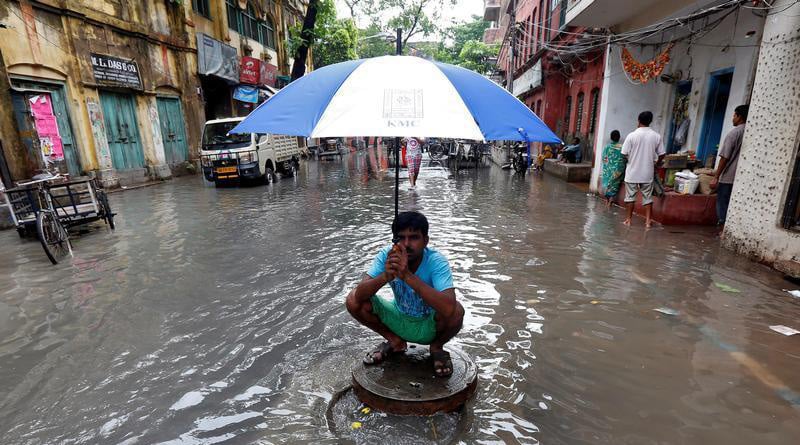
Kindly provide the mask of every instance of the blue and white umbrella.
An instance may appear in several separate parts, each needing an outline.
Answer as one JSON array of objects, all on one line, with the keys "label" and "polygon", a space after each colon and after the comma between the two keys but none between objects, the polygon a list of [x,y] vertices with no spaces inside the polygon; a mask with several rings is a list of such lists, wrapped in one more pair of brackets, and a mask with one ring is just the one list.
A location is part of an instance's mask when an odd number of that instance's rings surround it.
[{"label": "blue and white umbrella", "polygon": [[235,133],[268,133],[308,137],[409,136],[557,143],[562,142],[534,113],[515,97],[493,82],[474,72],[460,67],[409,56],[385,56],[339,63],[321,68],[293,82],[256,109],[230,132]]}]

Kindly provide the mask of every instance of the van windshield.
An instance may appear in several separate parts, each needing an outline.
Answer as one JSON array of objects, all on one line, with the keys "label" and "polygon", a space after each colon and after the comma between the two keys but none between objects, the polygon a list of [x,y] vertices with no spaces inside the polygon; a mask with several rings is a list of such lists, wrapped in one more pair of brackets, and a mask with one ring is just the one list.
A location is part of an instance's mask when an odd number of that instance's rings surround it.
[{"label": "van windshield", "polygon": [[216,146],[228,146],[233,145],[240,146],[249,145],[251,141],[251,136],[249,133],[241,134],[228,134],[240,121],[233,121],[231,122],[223,122],[206,125],[204,130],[203,139],[203,146],[209,149],[216,149],[221,148]]}]

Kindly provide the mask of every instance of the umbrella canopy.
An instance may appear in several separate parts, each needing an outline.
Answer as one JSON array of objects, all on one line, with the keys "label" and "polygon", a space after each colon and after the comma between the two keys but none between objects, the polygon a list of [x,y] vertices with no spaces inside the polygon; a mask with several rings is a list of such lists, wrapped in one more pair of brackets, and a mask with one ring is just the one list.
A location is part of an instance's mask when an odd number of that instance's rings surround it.
[{"label": "umbrella canopy", "polygon": [[409,56],[386,56],[340,63],[320,68],[293,82],[247,116],[231,133],[268,133],[308,137],[407,136],[560,143],[560,139],[527,107],[515,97],[493,82],[474,72],[460,67]]}]

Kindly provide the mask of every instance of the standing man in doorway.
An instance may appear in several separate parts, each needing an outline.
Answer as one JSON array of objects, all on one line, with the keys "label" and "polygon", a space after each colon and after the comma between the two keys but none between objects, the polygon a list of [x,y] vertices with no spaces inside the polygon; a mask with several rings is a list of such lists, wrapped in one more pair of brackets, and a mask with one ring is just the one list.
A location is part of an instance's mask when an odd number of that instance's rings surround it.
[{"label": "standing man in doorway", "polygon": [[729,204],[743,138],[747,116],[749,109],[749,105],[740,105],[735,108],[732,120],[734,127],[725,137],[720,153],[720,157],[714,178],[710,184],[711,188],[717,190],[717,197],[716,206],[719,225],[724,226],[726,219]]},{"label": "standing man in doorway", "polygon": [[626,171],[624,180],[626,192],[624,200],[626,204],[627,214],[624,224],[630,226],[637,194],[642,193],[642,204],[645,208],[646,218],[646,227],[650,229],[651,225],[653,182],[655,170],[655,166],[661,161],[666,153],[660,135],[649,127],[653,119],[652,111],[644,111],[638,115],[638,128],[627,136],[623,144],[621,152],[627,161]]}]

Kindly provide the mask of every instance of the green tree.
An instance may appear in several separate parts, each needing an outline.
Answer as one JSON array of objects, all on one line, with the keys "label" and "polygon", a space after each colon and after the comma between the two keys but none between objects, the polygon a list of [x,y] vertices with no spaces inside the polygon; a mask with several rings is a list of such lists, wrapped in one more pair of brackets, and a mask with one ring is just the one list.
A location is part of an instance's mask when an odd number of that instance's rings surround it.
[{"label": "green tree", "polygon": [[316,18],[320,1],[318,0],[309,0],[309,2],[303,22],[299,29],[296,26],[290,29],[289,51],[293,56],[294,61],[291,73],[291,80],[293,81],[305,75],[306,63],[308,52],[314,40],[314,32],[316,24]]},{"label": "green tree", "polygon": [[359,37],[357,54],[359,58],[368,58],[395,54],[395,43],[379,37],[373,37],[384,33],[388,34],[388,31],[383,30],[379,23],[372,23],[366,28],[359,31]]},{"label": "green tree", "polygon": [[[302,27],[296,25],[290,29],[289,49],[292,54],[297,54],[304,48],[313,48],[312,56],[315,68],[354,59],[358,56],[356,52],[358,37],[358,31],[352,19],[341,19],[337,18],[334,0],[311,0],[316,2],[315,21],[309,29],[306,25],[308,18],[308,13]],[[294,68],[292,74],[293,80],[302,75],[296,77]],[[299,61],[297,58],[294,63],[296,68]]]},{"label": "green tree", "polygon": [[458,65],[482,74],[487,75],[493,72],[495,68],[495,60],[499,51],[499,44],[488,45],[481,41],[473,40],[468,40],[463,45],[458,57]]},{"label": "green tree", "polygon": [[444,39],[453,42],[449,47],[454,59],[458,58],[465,44],[470,41],[475,41],[482,42],[484,31],[489,28],[491,22],[485,21],[481,16],[473,15],[471,21],[456,24],[445,29],[442,34]]}]

